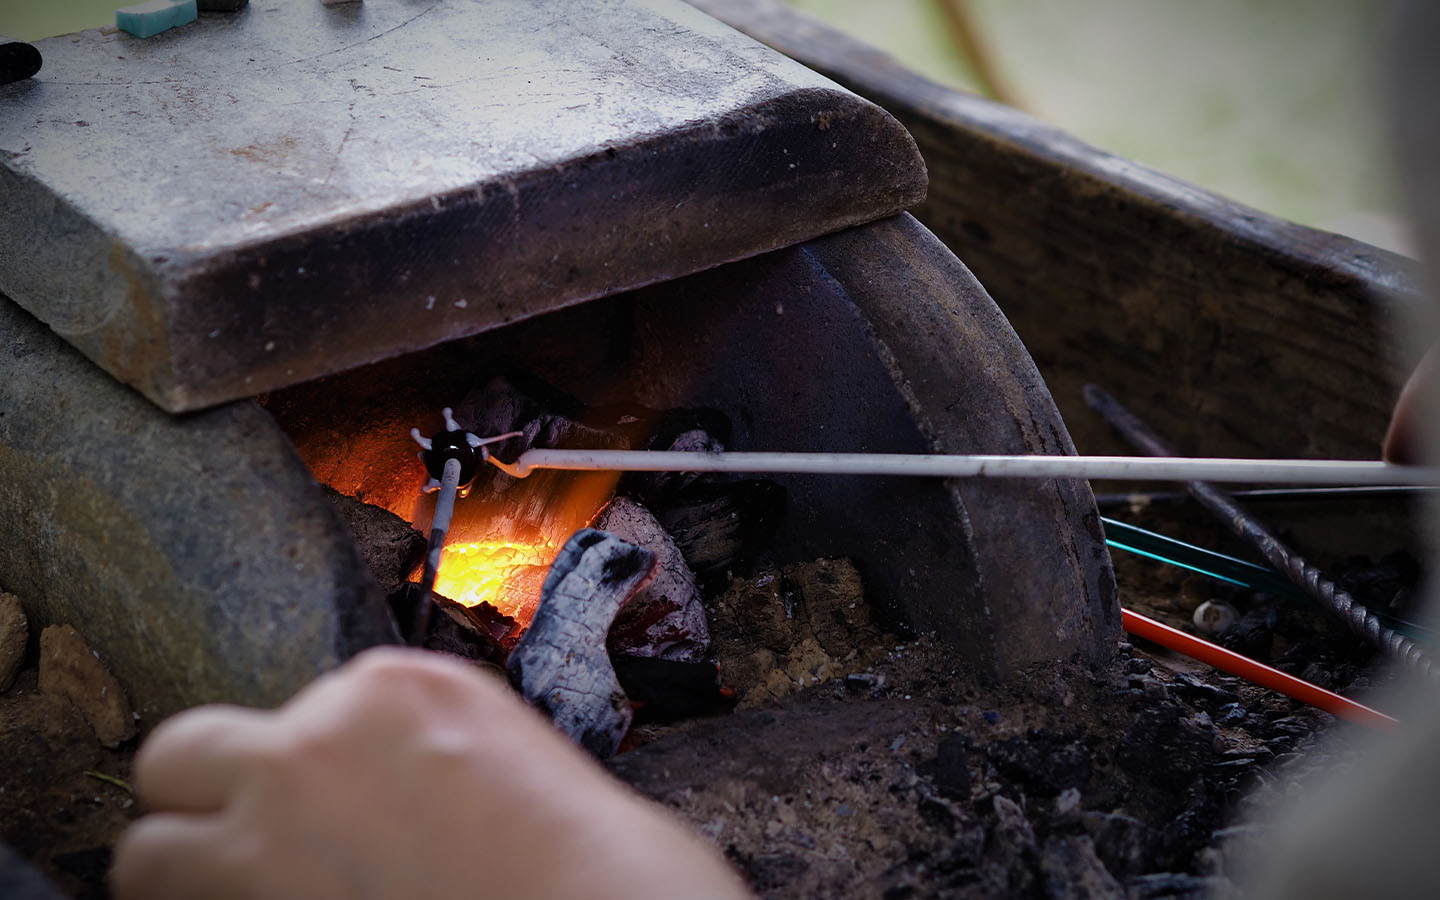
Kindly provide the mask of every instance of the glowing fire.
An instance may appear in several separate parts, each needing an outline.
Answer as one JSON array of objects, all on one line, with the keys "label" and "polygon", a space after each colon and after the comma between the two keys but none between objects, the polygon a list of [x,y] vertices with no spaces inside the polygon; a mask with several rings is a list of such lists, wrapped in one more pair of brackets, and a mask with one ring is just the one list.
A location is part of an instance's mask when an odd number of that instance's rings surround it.
[{"label": "glowing fire", "polygon": [[571,473],[545,472],[529,477],[524,486],[509,492],[503,502],[474,497],[457,505],[450,537],[440,563],[434,592],[469,607],[487,602],[527,626],[538,606],[545,576],[563,544],[574,531],[585,526],[612,495],[618,476],[614,473]]},{"label": "glowing fire", "polygon": [[540,583],[547,568],[553,561],[559,549],[551,545],[502,541],[446,545],[435,585],[436,593],[468,606],[489,602],[505,614],[528,619],[524,614],[537,602]]}]

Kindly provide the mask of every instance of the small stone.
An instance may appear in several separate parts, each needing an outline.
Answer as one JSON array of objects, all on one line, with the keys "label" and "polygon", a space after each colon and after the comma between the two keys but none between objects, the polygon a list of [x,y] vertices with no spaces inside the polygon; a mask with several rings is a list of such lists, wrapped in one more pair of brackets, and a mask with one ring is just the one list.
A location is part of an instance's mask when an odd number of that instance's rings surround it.
[{"label": "small stone", "polygon": [[1223,601],[1210,600],[1199,605],[1194,611],[1192,620],[1197,630],[1206,635],[1215,635],[1224,633],[1234,626],[1240,617],[1234,607]]},{"label": "small stone", "polygon": [[852,673],[845,676],[844,685],[854,691],[860,691],[877,687],[882,680],[877,674],[867,672]]},{"label": "small stone", "polygon": [[1247,712],[1239,702],[1233,702],[1221,708],[1218,723],[1226,725],[1234,725],[1243,722],[1247,716]]},{"label": "small stone", "polygon": [[425,555],[428,539],[408,522],[387,510],[325,487],[327,498],[349,527],[361,555],[383,591],[388,595],[399,589],[420,565]]},{"label": "small stone", "polygon": [[1153,663],[1148,657],[1134,657],[1125,661],[1124,667],[1125,671],[1131,674],[1146,674],[1153,670]]},{"label": "small stone", "polygon": [[1081,794],[1077,788],[1072,787],[1064,790],[1055,799],[1055,813],[1057,817],[1067,818],[1078,813],[1081,800]]},{"label": "small stone", "polygon": [[964,802],[971,798],[972,778],[968,762],[968,741],[962,734],[951,734],[938,743],[936,758],[920,766],[919,771],[931,779],[941,795],[947,799]]},{"label": "small stone", "polygon": [[1034,848],[1035,836],[1031,825],[1022,808],[1014,801],[1003,795],[997,795],[991,800],[996,819],[995,838],[1010,850],[1020,852]]},{"label": "small stone", "polygon": [[1092,755],[1086,744],[1062,734],[1043,729],[1032,729],[1026,736],[994,741],[986,747],[986,756],[1004,777],[1025,787],[1027,793],[1054,796],[1071,787],[1082,787],[1089,781],[1092,771]]},{"label": "small stone", "polygon": [[0,692],[8,690],[21,666],[29,636],[28,621],[17,596],[7,593],[0,593]]},{"label": "small stone", "polygon": [[1180,672],[1175,674],[1174,683],[1175,688],[1182,694],[1197,699],[1222,704],[1232,704],[1238,701],[1239,697],[1235,693],[1224,688],[1209,684],[1187,673]]},{"label": "small stone", "polygon": [[1000,715],[998,711],[994,710],[985,710],[982,714],[982,719],[988,724],[994,725],[1000,721]]},{"label": "small stone", "polygon": [[102,745],[112,748],[134,736],[136,729],[132,709],[119,683],[109,672],[77,631],[69,625],[51,625],[42,632],[40,639],[39,686],[41,694],[66,700],[75,706],[85,719]]}]

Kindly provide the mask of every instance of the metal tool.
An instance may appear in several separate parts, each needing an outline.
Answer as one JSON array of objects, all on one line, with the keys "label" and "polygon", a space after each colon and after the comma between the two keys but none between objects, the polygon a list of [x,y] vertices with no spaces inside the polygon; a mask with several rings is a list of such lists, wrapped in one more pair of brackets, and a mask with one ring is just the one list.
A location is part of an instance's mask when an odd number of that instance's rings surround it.
[{"label": "metal tool", "polygon": [[[1197,546],[1111,518],[1101,516],[1107,546],[1200,574],[1206,577],[1252,591],[1313,601],[1315,597],[1278,571]],[[1418,624],[1372,609],[1372,613],[1385,625],[1411,638],[1429,641],[1432,636],[1430,630]]]},{"label": "metal tool", "polygon": [[1109,456],[951,455],[778,452],[709,452],[529,449],[510,464],[487,456],[489,462],[512,477],[523,478],[537,470],[658,471],[1016,478],[1077,478],[1140,481],[1196,481],[1330,485],[1440,485],[1440,469],[1396,465],[1379,461],[1162,458]]},{"label": "metal tool", "polygon": [[[1427,679],[1440,679],[1440,674],[1425,649],[1411,639],[1386,626],[1378,617],[1282,542],[1265,525],[1245,511],[1226,494],[1206,482],[1220,479],[1195,474],[1188,476],[1187,488],[1193,497],[1225,523],[1233,533],[1250,543],[1269,563],[1343,620],[1352,631],[1408,668]],[[1085,401],[1128,441],[1140,451],[1159,457],[1173,457],[1173,449],[1147,425],[1106,392],[1094,385],[1085,385]],[[1434,471],[1389,465],[1392,470],[1411,473]],[[1397,478],[1391,484],[1433,483]]]},{"label": "metal tool", "polygon": [[438,491],[418,598],[407,638],[412,645],[420,645],[427,635],[432,607],[432,593],[454,508],[456,496],[463,493],[473,481],[481,462],[490,459],[485,445],[523,435],[517,431],[484,439],[465,430],[453,418],[452,408],[447,407],[442,410],[446,431],[429,438],[422,436],[417,428],[412,428],[411,437],[423,448],[419,455],[431,477],[422,490],[427,493]]}]

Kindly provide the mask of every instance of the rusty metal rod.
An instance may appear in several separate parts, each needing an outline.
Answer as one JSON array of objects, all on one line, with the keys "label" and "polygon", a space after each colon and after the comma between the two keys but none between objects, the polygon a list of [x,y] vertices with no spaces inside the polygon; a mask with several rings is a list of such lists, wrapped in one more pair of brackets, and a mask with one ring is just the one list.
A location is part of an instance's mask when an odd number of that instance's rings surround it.
[{"label": "rusty metal rod", "polygon": [[[1192,496],[1226,524],[1232,532],[1252,545],[1267,561],[1344,621],[1349,629],[1410,670],[1433,681],[1439,674],[1425,650],[1414,641],[1385,626],[1379,618],[1282,542],[1262,523],[1243,509],[1228,496],[1205,481],[1191,480],[1186,486]],[[1086,403],[1140,452],[1159,457],[1174,457],[1174,451],[1159,435],[1112,396],[1095,385],[1085,385],[1084,392]]]}]

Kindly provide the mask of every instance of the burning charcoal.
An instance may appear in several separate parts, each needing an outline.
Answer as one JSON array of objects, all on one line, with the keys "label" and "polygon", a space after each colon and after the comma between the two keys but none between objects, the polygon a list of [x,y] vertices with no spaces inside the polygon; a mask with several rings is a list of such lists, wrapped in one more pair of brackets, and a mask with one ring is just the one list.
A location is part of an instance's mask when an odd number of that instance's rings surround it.
[{"label": "burning charcoal", "polygon": [[658,563],[657,575],[620,612],[610,630],[608,647],[615,653],[690,662],[703,660],[711,647],[706,615],[694,578],[680,551],[649,510],[639,503],[626,497],[615,497],[597,516],[593,526],[644,548],[656,556]]},{"label": "burning charcoal", "polygon": [[[516,620],[501,613],[488,603],[466,606],[439,595],[432,595],[437,611],[442,615],[432,615],[427,635],[421,646],[433,651],[445,653],[478,662],[503,664],[508,654],[508,646],[518,630]],[[407,583],[389,598],[398,622],[409,624],[412,619],[420,590],[417,584]]]},{"label": "burning charcoal", "polygon": [[498,606],[511,610],[515,619],[524,622],[530,621],[540,601],[544,581],[549,571],[549,566],[543,565],[516,566],[509,572],[508,576],[498,589],[495,599]]},{"label": "burning charcoal", "polygon": [[654,507],[656,518],[673,538],[698,579],[709,591],[723,587],[732,572],[746,573],[759,549],[769,543],[778,527],[786,502],[786,490],[776,482],[764,480],[717,482],[705,480],[691,485],[662,505]]},{"label": "burning charcoal", "polygon": [[511,682],[528,701],[549,715],[557,727],[601,759],[613,755],[631,724],[632,712],[605,648],[606,636],[618,611],[653,577],[657,564],[654,554],[602,531],[582,528],[566,542],[544,582],[541,602],[531,623],[510,656],[506,666]]},{"label": "burning charcoal", "polygon": [[387,596],[397,590],[419,566],[425,554],[427,543],[426,536],[401,518],[386,510],[325,487],[327,497],[348,525],[362,557]]},{"label": "burning charcoal", "polygon": [[733,692],[721,687],[719,667],[712,662],[687,662],[612,654],[611,660],[620,683],[634,707],[636,724],[645,722],[668,723],[681,719],[727,712],[733,709],[736,702]]}]

